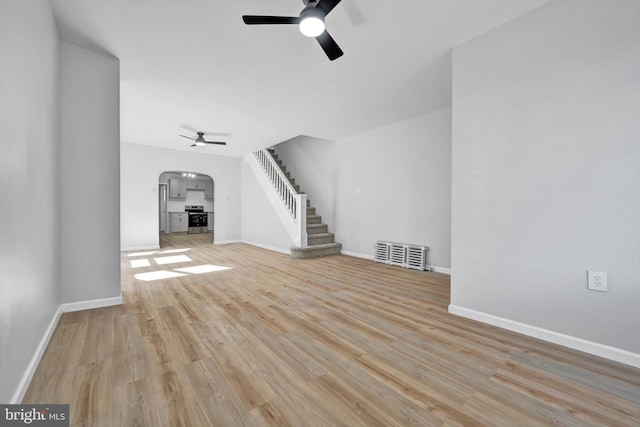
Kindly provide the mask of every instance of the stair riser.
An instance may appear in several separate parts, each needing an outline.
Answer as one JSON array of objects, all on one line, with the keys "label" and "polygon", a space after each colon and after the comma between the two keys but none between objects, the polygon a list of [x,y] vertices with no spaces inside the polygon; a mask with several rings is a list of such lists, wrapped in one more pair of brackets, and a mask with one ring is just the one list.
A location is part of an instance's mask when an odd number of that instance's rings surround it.
[{"label": "stair riser", "polygon": [[316,208],[314,207],[307,207],[307,215],[315,215],[316,213]]},{"label": "stair riser", "polygon": [[331,243],[335,243],[335,238],[332,234],[332,236],[320,236],[316,237],[313,235],[309,235],[308,238],[308,245],[311,246],[325,244]]},{"label": "stair riser", "polygon": [[318,234],[327,233],[328,231],[328,227],[325,223],[322,227],[307,227],[307,233],[310,234]]},{"label": "stair riser", "polygon": [[307,215],[307,224],[320,224],[322,223],[322,219],[320,216],[314,215]]},{"label": "stair riser", "polygon": [[291,257],[295,259],[308,259],[326,256],[335,255],[339,255],[341,252],[341,246],[342,245],[338,244],[333,247],[329,248],[323,248],[316,250],[311,249],[311,250],[299,251],[292,249],[291,253]]}]

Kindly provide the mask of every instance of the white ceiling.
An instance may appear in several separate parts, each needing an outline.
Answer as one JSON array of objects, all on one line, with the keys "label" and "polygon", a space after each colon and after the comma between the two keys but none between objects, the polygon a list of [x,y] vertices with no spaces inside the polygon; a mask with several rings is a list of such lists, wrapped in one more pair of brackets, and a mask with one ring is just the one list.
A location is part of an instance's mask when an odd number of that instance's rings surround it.
[{"label": "white ceiling", "polygon": [[[328,30],[344,51],[344,57],[330,62],[316,41],[302,36],[294,25],[262,26],[245,26],[240,17],[245,14],[297,16],[304,6],[301,0],[51,0],[61,38],[72,43],[111,54],[121,61],[121,140],[125,142],[233,156],[237,156],[302,135],[328,139],[336,139],[451,105],[451,47],[539,6],[549,0],[343,0],[326,18]],[[212,133],[207,139],[226,139],[228,146],[190,147],[190,142],[178,134],[194,135],[196,130]]]}]

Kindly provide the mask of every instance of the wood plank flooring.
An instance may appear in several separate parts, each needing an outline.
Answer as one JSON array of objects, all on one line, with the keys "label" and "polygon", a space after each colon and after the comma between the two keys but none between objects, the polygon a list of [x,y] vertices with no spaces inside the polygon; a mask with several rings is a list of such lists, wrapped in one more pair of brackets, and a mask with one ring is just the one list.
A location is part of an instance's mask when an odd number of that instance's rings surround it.
[{"label": "wood plank flooring", "polygon": [[[152,254],[122,254],[122,306],[63,314],[23,402],[27,403],[70,403],[71,426],[528,426],[551,425],[584,426],[640,426],[640,370],[448,314],[449,276],[399,268],[341,255],[302,261],[244,244],[211,246],[211,234],[162,236],[162,249]],[[176,277],[144,281],[137,274],[161,271],[184,274]],[[208,266],[229,268],[197,274],[175,269]],[[178,262],[158,265],[170,257]]]}]

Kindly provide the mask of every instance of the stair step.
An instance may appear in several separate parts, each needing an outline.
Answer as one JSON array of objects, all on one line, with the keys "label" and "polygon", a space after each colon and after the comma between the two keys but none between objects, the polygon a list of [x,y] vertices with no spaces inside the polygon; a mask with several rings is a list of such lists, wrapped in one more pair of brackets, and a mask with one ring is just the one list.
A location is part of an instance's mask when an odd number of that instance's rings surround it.
[{"label": "stair step", "polygon": [[308,234],[308,245],[313,246],[331,243],[335,243],[335,237],[334,233],[320,233],[316,234]]},{"label": "stair step", "polygon": [[314,207],[309,207],[308,205],[307,210],[307,215],[315,215],[316,213],[316,208]]},{"label": "stair step", "polygon": [[291,257],[295,259],[307,259],[333,255],[339,255],[341,252],[342,243],[327,243],[329,244],[324,244],[305,247],[306,248],[291,248]]},{"label": "stair step", "polygon": [[306,201],[307,205],[307,208],[311,207],[311,203],[310,205],[311,202],[309,198],[307,198],[307,203]]},{"label": "stair step", "polygon": [[290,176],[287,177],[289,181],[292,185],[295,185],[295,178],[291,178]]},{"label": "stair step", "polygon": [[307,214],[307,225],[312,224],[320,224],[322,223],[322,219],[321,215],[311,215]]},{"label": "stair step", "polygon": [[296,191],[296,192],[300,193],[300,186],[296,184],[293,184],[293,186]]},{"label": "stair step", "polygon": [[326,224],[308,224],[307,227],[307,233],[310,234],[316,234],[327,233],[328,231],[328,225]]}]

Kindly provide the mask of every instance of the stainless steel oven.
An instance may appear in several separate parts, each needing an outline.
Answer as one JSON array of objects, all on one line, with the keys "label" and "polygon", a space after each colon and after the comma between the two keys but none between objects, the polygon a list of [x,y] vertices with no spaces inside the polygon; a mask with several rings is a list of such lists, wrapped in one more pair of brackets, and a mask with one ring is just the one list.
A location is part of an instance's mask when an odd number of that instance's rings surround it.
[{"label": "stainless steel oven", "polygon": [[185,210],[188,214],[188,234],[207,233],[208,231],[208,213],[204,212],[204,205],[185,205]]}]

